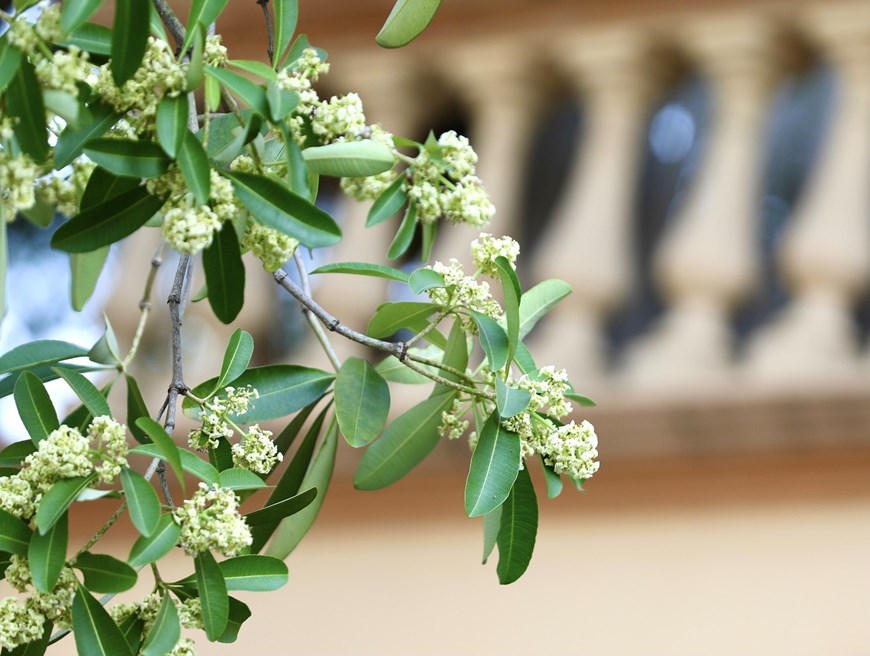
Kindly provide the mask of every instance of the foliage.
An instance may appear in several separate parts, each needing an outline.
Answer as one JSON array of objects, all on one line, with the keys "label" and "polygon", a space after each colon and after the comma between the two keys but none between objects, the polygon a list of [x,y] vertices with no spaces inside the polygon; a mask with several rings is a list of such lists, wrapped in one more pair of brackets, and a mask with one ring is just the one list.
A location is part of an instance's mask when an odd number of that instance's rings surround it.
[{"label": "foliage", "polygon": [[[385,303],[374,309],[366,335],[347,328],[314,300],[297,246],[315,249],[335,245],[343,237],[338,223],[316,203],[320,176],[339,177],[345,194],[372,203],[366,224],[375,225],[403,214],[387,259],[403,258],[419,232],[427,262],[440,220],[483,227],[495,211],[475,173],[477,157],[466,138],[450,132],[417,143],[367,123],[357,94],[320,100],[313,85],[328,69],[326,54],[295,33],[298,10],[296,0],[274,0],[268,24],[270,63],[230,59],[218,36],[207,36],[227,0],[194,0],[185,27],[162,0],[118,2],[112,29],[89,21],[102,3],[98,0],[71,0],[25,12],[34,2],[17,0],[14,15],[0,14],[10,28],[0,38],[0,237],[19,214],[45,229],[54,211],[70,217],[51,236],[52,247],[70,254],[73,307],[80,310],[92,293],[110,246],[139,231],[160,230],[166,246],[181,254],[169,300],[172,359],[167,398],[159,410],[147,407],[131,367],[148,322],[151,290],[164,244],[148,272],[122,272],[145,277],[139,324],[129,348],[123,350],[107,319],[105,335],[91,348],[50,340],[30,342],[0,356],[0,397],[12,394],[29,438],[0,452],[0,554],[6,582],[20,594],[1,600],[0,643],[6,653],[39,654],[71,632],[80,654],[192,654],[193,646],[181,629],[201,629],[209,641],[234,642],[250,611],[231,592],[275,590],[288,580],[284,561],[313,523],[328,491],[340,435],[353,448],[366,447],[353,482],[360,489],[379,489],[402,478],[428,455],[440,439],[467,436],[472,452],[465,494],[466,514],[484,517],[484,561],[499,546],[498,580],[508,584],[521,576],[531,560],[537,528],[537,501],[527,462],[542,462],[549,497],[560,493],[563,474],[579,486],[597,470],[597,438],[589,422],[562,421],[572,413],[571,398],[585,405],[560,368],[537,366],[523,341],[538,321],[570,290],[564,282],[549,279],[523,293],[515,268],[520,246],[510,238],[483,234],[471,244],[475,273],[467,275],[458,261],[427,263],[409,272],[378,263],[344,262],[325,265],[310,273],[378,276],[407,287],[419,300]],[[218,320],[232,325],[244,305],[244,254],[260,259],[266,272],[301,305],[335,372],[285,364],[250,367],[254,338],[239,327],[229,340],[218,376],[189,387],[181,369],[181,320],[191,267],[201,258],[209,304]],[[387,48],[406,44],[424,29],[441,3],[429,0],[399,0],[377,38]],[[119,500],[116,510],[92,539],[69,555],[69,522],[75,504],[102,497]],[[95,551],[101,537],[125,513],[138,534],[125,561]],[[375,364],[356,357],[339,362],[325,327],[384,356]],[[391,416],[391,384],[433,385],[426,399]],[[79,408],[61,419],[44,386],[58,378],[82,401]],[[160,560],[180,548],[191,558],[190,575],[173,583],[161,577]],[[152,592],[135,603],[112,603],[112,597],[133,587],[148,564],[153,578]],[[175,443],[178,396],[184,413],[195,425],[183,447]],[[113,413],[106,396],[117,383],[126,387],[126,409]],[[287,422],[277,437],[259,425],[267,419]],[[171,499],[167,470],[185,498]],[[292,259],[299,273],[299,285],[282,268]],[[83,374],[99,372],[102,388]]]}]

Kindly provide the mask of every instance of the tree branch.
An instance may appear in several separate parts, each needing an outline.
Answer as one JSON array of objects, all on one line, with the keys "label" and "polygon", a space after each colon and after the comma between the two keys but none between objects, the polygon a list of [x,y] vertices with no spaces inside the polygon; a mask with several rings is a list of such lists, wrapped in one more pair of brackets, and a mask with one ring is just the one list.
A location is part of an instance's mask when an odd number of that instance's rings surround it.
[{"label": "tree branch", "polygon": [[268,9],[268,4],[269,0],[256,0],[257,4],[261,6],[263,12],[266,25],[267,35],[267,54],[271,65],[274,64],[274,32],[272,22],[271,15]]},{"label": "tree branch", "polygon": [[176,44],[176,52],[178,53],[184,41],[186,34],[185,28],[173,11],[166,0],[152,0],[154,6],[158,14],[168,31],[172,36]]},{"label": "tree branch", "polygon": [[[312,313],[310,309],[303,304],[301,308],[302,312],[309,324],[335,370],[338,371],[341,366],[341,362],[332,345],[322,325]],[[294,254],[294,262],[299,272],[303,293],[311,299],[312,296],[309,277],[303,261],[297,250]]]}]

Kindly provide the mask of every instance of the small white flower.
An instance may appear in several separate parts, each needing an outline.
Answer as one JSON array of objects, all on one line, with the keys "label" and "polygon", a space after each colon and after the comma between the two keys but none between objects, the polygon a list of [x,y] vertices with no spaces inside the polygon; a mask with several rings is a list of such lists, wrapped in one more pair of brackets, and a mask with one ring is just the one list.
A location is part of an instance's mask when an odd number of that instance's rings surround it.
[{"label": "small white flower", "polygon": [[271,440],[272,435],[271,431],[261,429],[258,425],[253,425],[248,428],[248,433],[242,437],[240,442],[232,446],[231,450],[234,465],[241,467],[260,474],[268,474],[283,458],[283,454],[279,453],[276,444]]},{"label": "small white flower", "polygon": [[520,251],[519,244],[509,236],[497,238],[487,233],[481,233],[479,237],[471,241],[471,249],[474,263],[481,272],[494,278],[499,276],[495,261],[499,257],[505,257],[513,268]]},{"label": "small white flower", "polygon": [[120,474],[122,469],[127,467],[127,461],[128,445],[126,437],[126,427],[107,416],[101,416],[94,419],[89,428],[88,436],[93,442],[93,447],[102,458],[102,462],[96,469],[98,480],[103,483],[110,483]]},{"label": "small white flower", "polygon": [[264,269],[269,272],[273,272],[287,263],[293,255],[299,244],[298,240],[276,230],[267,227],[251,219],[247,226],[247,230],[242,242],[242,247],[250,250],[253,255],[262,261]]},{"label": "small white flower", "polygon": [[361,138],[366,130],[366,121],[361,100],[358,94],[350,93],[344,96],[333,96],[327,101],[323,101],[316,107],[312,113],[311,127],[313,132],[320,137],[323,143],[330,143],[340,140],[353,140]]},{"label": "small white flower", "polygon": [[188,555],[193,556],[211,549],[227,556],[236,556],[253,541],[250,529],[238,511],[238,499],[232,490],[200,483],[198,490],[191,499],[187,500],[173,511],[173,517],[181,529],[180,544]]},{"label": "small white flower", "polygon": [[12,650],[20,646],[34,641],[42,637],[45,617],[30,605],[20,603],[15,597],[8,597],[0,600],[0,645],[5,649]]},{"label": "small white flower", "polygon": [[213,210],[207,205],[201,205],[195,208],[185,209],[176,207],[165,211],[162,230],[164,237],[171,246],[180,252],[193,255],[208,247],[211,243],[216,232],[220,230],[223,224]]}]

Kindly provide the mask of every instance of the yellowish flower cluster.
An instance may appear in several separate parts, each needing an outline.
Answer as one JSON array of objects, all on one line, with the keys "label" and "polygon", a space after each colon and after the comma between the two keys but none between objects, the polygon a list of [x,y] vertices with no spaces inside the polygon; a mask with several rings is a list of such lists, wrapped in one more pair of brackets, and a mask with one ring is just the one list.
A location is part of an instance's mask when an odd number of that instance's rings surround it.
[{"label": "yellowish flower cluster", "polygon": [[238,500],[233,490],[200,483],[198,491],[188,500],[173,511],[173,516],[180,529],[180,544],[188,555],[193,556],[212,549],[227,556],[236,556],[252,542],[251,531],[238,511]]},{"label": "yellowish flower cluster", "polygon": [[283,460],[283,455],[278,450],[271,438],[273,436],[271,431],[261,429],[258,425],[251,425],[247,433],[242,436],[241,441],[233,445],[231,449],[233,462],[235,466],[244,468],[259,474],[269,474],[276,465]]},{"label": "yellowish flower cluster", "polygon": [[447,287],[430,289],[426,291],[432,302],[458,311],[464,330],[475,335],[477,331],[476,325],[471,317],[470,312],[478,312],[497,320],[502,316],[503,312],[499,304],[492,296],[489,290],[489,284],[484,281],[478,281],[474,277],[465,275],[462,265],[457,259],[451,259],[448,265],[437,261],[429,268],[442,275]]},{"label": "yellowish flower cluster", "polygon": [[287,263],[293,255],[299,244],[298,240],[261,224],[252,219],[248,221],[246,233],[242,241],[242,247],[250,250],[254,256],[261,260],[266,271],[273,272]]}]

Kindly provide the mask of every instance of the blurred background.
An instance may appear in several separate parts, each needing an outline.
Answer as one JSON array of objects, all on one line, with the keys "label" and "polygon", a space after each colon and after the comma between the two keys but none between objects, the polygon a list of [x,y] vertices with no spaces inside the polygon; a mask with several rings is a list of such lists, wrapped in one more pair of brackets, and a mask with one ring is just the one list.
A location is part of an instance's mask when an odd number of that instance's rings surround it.
[{"label": "blurred background", "polygon": [[[533,564],[518,584],[499,587],[493,562],[481,568],[482,522],[465,518],[462,498],[469,454],[464,443],[442,444],[430,460],[387,491],[354,492],[351,479],[358,455],[344,445],[322,515],[290,560],[290,584],[277,593],[243,597],[255,612],[236,645],[199,645],[201,654],[329,654],[870,655],[870,150],[870,3],[841,0],[446,0],[427,33],[402,51],[381,51],[373,40],[393,1],[300,0],[300,29],[329,53],[333,71],[322,80],[321,96],[358,91],[370,118],[393,133],[423,140],[429,129],[467,133],[480,156],[479,172],[498,210],[489,232],[516,236],[524,246],[518,269],[524,288],[550,276],[567,280],[575,290],[529,338],[538,363],[566,367],[576,388],[599,403],[576,414],[595,423],[601,443],[601,470],[581,493],[569,490],[550,502],[539,485],[540,526]],[[82,314],[71,317],[57,300],[66,272],[65,256],[48,251],[47,236],[20,221],[11,227],[10,312],[2,326],[2,351],[27,339],[55,336],[85,344],[99,336],[104,310],[122,339],[134,330],[138,300],[154,246],[146,239],[114,248],[115,273],[104,273],[97,294]],[[238,324],[254,334],[257,363],[293,360],[329,368],[305,333],[298,311],[255,262],[249,262],[246,309]],[[341,277],[318,281],[314,296],[345,323],[363,329],[377,303],[396,292],[379,281]],[[167,318],[162,306],[175,267],[166,262],[139,365],[149,407],[159,407],[168,381]],[[323,199],[341,218],[347,239],[322,259],[376,259],[387,250],[397,223],[362,230],[366,207],[352,206],[327,188]],[[185,321],[186,380],[192,384],[215,374],[229,331],[194,303]],[[265,59],[265,28],[257,3],[232,1],[218,26],[234,58]],[[437,256],[467,255],[472,231],[445,228]],[[106,550],[126,555],[130,536],[115,528],[104,541]],[[83,533],[112,510],[98,501],[77,526]],[[14,438],[14,409],[4,407],[5,439]],[[396,390],[395,409],[410,398]]]}]

